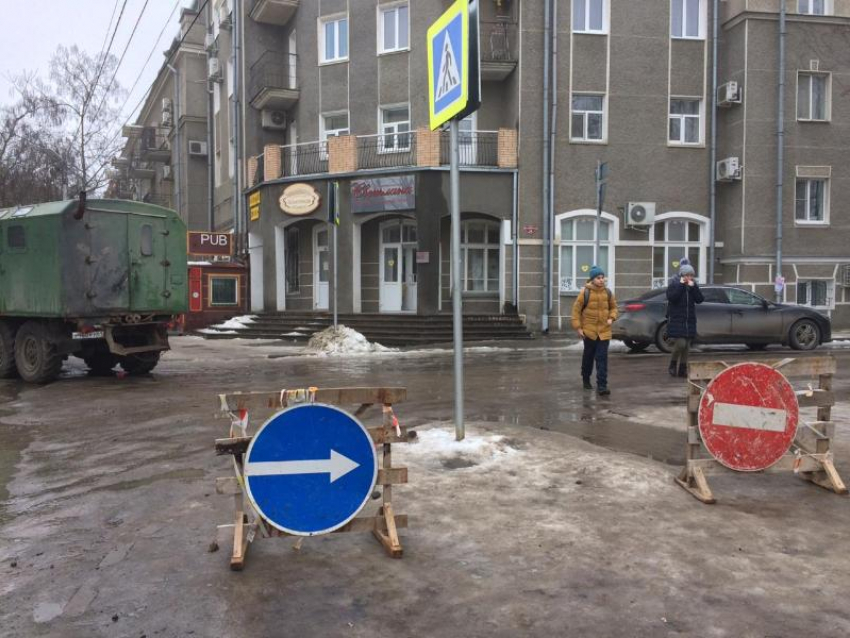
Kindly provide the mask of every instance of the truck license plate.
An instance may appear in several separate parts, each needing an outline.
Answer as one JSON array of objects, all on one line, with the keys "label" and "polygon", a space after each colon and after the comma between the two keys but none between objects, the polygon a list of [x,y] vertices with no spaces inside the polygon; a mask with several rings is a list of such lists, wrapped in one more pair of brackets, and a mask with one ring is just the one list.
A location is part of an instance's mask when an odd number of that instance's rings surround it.
[{"label": "truck license plate", "polygon": [[72,340],[89,339],[97,339],[104,338],[104,331],[91,331],[93,332],[84,333],[76,332],[72,333]]}]

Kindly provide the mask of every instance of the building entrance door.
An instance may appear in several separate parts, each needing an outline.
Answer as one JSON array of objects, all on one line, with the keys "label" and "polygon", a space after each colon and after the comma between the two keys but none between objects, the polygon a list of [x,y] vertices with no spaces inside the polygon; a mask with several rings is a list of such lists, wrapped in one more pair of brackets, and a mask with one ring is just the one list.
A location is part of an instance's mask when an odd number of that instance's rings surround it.
[{"label": "building entrance door", "polygon": [[380,225],[380,266],[379,270],[380,286],[380,300],[379,307],[381,313],[417,312],[417,287],[416,254],[417,244],[415,222],[404,220],[393,220]]},{"label": "building entrance door", "polygon": [[329,304],[330,255],[329,253],[328,230],[322,225],[317,225],[314,234],[314,248],[313,252],[314,274],[314,308],[318,310],[329,310]]}]

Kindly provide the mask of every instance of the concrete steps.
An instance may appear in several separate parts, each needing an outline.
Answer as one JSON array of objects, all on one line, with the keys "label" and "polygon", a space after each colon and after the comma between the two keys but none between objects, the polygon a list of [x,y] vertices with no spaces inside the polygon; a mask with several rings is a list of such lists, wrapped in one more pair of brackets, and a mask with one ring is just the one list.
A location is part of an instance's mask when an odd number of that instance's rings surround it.
[{"label": "concrete steps", "polygon": [[[339,323],[358,331],[371,341],[388,346],[413,346],[449,342],[453,340],[452,315],[420,316],[414,315],[346,314],[339,316]],[[254,322],[241,328],[233,329],[233,333],[203,333],[204,338],[211,339],[245,338],[252,339],[278,339],[299,342],[307,341],[313,334],[332,325],[332,316],[328,314],[271,312],[258,315]],[[464,341],[519,340],[533,338],[521,318],[514,315],[470,315],[463,318]]]}]

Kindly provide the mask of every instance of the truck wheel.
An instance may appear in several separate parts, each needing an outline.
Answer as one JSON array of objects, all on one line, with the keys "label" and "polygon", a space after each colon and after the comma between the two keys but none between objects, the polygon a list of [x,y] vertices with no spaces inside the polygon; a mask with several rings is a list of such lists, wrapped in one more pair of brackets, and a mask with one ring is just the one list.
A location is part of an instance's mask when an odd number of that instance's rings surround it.
[{"label": "truck wheel", "polygon": [[49,328],[43,324],[33,321],[28,321],[20,328],[15,338],[15,361],[19,374],[25,381],[42,384],[51,382],[58,376],[61,371],[64,356],[58,352]]},{"label": "truck wheel", "polygon": [[13,378],[18,376],[15,360],[15,328],[6,322],[0,322],[0,378]]},{"label": "truck wheel", "polygon": [[110,376],[114,367],[118,362],[118,358],[114,355],[110,353],[99,353],[84,357],[84,361],[90,370],[90,374],[94,376]]},{"label": "truck wheel", "polygon": [[147,352],[131,355],[127,355],[121,358],[121,366],[128,374],[136,376],[147,374],[153,370],[159,362],[160,358],[160,352]]}]

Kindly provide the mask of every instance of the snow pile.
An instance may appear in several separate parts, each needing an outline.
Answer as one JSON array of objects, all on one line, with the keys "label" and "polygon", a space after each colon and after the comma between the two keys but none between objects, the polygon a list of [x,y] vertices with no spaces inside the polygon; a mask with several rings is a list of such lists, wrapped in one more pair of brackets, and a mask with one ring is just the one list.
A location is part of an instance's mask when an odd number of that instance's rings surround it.
[{"label": "snow pile", "polygon": [[317,354],[324,356],[342,356],[354,354],[365,354],[389,352],[394,351],[377,343],[370,343],[363,334],[345,326],[341,325],[335,328],[332,326],[322,331],[316,333],[310,338],[307,348]]},{"label": "snow pile", "polygon": [[245,327],[249,324],[253,323],[256,318],[256,315],[244,315],[235,317],[234,317],[220,324],[216,324],[211,328],[218,330],[224,330],[239,329]]},{"label": "snow pile", "polygon": [[463,469],[500,463],[519,453],[514,441],[502,435],[480,435],[467,432],[463,441],[456,441],[454,429],[432,428],[434,429],[417,430],[417,443],[404,451],[426,459],[427,463],[450,469]]},{"label": "snow pile", "polygon": [[[612,339],[609,345],[609,352],[626,352],[629,350],[623,341]],[[584,345],[582,341],[579,341],[564,348],[569,351],[583,351]]]},{"label": "snow pile", "polygon": [[196,331],[203,334],[238,334],[237,330],[220,330],[213,328],[203,328]]},{"label": "snow pile", "polygon": [[837,340],[824,344],[820,347],[827,349],[850,349],[850,340]]}]

